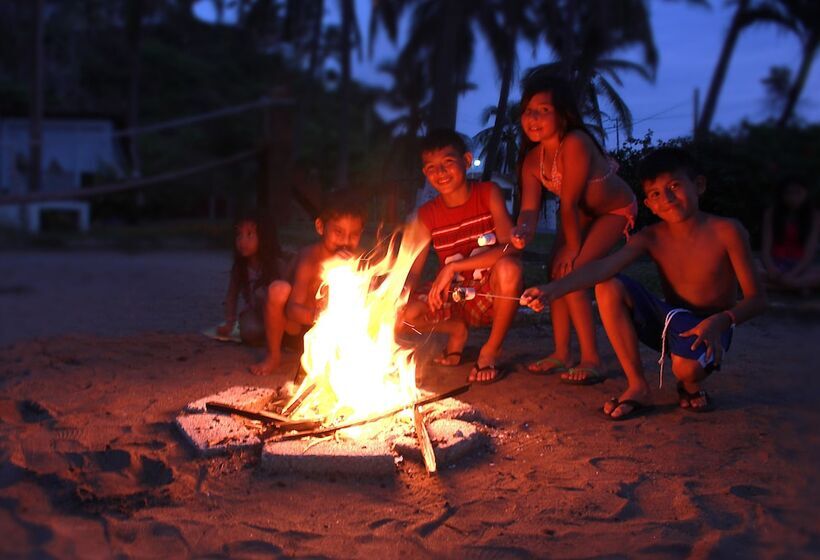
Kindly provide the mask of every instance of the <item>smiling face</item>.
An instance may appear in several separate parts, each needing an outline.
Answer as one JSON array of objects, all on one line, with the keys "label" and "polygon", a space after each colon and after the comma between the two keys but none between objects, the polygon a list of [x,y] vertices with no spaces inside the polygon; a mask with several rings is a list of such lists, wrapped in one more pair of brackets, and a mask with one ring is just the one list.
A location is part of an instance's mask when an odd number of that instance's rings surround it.
[{"label": "smiling face", "polygon": [[341,215],[329,219],[325,222],[320,219],[316,219],[315,226],[317,231],[322,238],[322,245],[329,255],[342,251],[354,252],[358,248],[363,230],[364,224],[362,218],[358,216],[346,215]]},{"label": "smiling face", "polygon": [[235,246],[238,254],[245,258],[251,257],[257,254],[259,249],[259,239],[258,235],[257,224],[251,221],[246,221],[238,224],[235,231]]},{"label": "smiling face", "polygon": [[468,152],[461,154],[455,147],[447,146],[443,148],[422,152],[421,156],[422,162],[422,170],[426,178],[437,191],[444,196],[454,193],[463,188],[467,188],[466,175],[467,170],[472,163],[472,154]]},{"label": "smiling face", "polygon": [[524,134],[533,142],[540,142],[543,140],[560,134],[563,127],[561,120],[557,115],[553,101],[553,96],[550,91],[537,93],[530,98],[523,111],[521,117],[521,123]]},{"label": "smiling face", "polygon": [[705,189],[705,179],[701,176],[691,177],[684,169],[678,171],[662,173],[653,179],[644,181],[642,185],[644,189],[645,197],[644,203],[653,213],[663,220],[670,223],[682,222],[691,217],[699,211],[698,199]]}]

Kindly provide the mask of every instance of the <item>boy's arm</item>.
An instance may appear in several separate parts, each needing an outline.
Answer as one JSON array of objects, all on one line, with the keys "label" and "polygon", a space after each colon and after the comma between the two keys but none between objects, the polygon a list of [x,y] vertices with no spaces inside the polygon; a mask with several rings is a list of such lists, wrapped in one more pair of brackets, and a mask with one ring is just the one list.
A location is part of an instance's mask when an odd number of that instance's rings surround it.
[{"label": "boy's arm", "polygon": [[716,364],[721,364],[723,349],[720,339],[721,333],[733,325],[742,323],[763,312],[767,305],[765,292],[753,262],[748,233],[743,226],[733,220],[726,220],[726,224],[721,224],[719,234],[726,249],[737,279],[744,297],[731,308],[714,314],[706,318],[693,328],[679,334],[684,337],[695,336],[691,349],[695,350],[700,344],[706,344],[706,360],[713,359]]},{"label": "boy's arm", "polygon": [[417,256],[409,272],[404,286],[410,290],[415,289],[420,281],[427,258],[429,254],[431,237],[429,231],[422,221],[417,218],[410,225],[408,229],[418,229],[428,240],[426,245]]},{"label": "boy's arm", "polygon": [[308,326],[315,322],[316,308],[315,294],[309,293],[310,288],[315,285],[321,270],[321,266],[313,261],[311,256],[303,254],[299,256],[296,266],[292,288],[285,309],[286,319]]},{"label": "boy's arm", "polygon": [[510,243],[512,235],[513,223],[508,213],[501,189],[493,183],[488,200],[489,208],[494,220],[497,245],[488,250],[461,260],[446,264],[442,269],[449,268],[450,272],[450,279],[457,272],[479,269],[491,268],[503,255],[518,254],[518,250]]},{"label": "boy's arm", "polygon": [[539,311],[549,302],[566,294],[591,287],[615,275],[648,251],[649,243],[648,228],[632,236],[627,244],[615,253],[588,263],[565,276],[548,284],[529,288],[522,294],[521,303]]}]

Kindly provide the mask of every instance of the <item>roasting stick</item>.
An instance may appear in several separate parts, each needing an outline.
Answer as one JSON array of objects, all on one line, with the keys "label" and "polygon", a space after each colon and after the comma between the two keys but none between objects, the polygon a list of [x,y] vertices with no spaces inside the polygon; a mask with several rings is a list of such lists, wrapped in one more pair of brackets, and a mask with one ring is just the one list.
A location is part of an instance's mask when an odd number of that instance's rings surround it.
[{"label": "roasting stick", "polygon": [[[476,292],[474,296],[480,296],[489,298],[494,299],[503,299],[507,300],[520,301],[520,297],[506,296],[500,295],[496,295],[488,293]],[[454,296],[454,301],[465,301],[474,298],[470,297],[466,297],[464,294],[464,291],[475,288],[457,288],[447,292],[452,295],[458,293],[459,295],[457,300]]]}]

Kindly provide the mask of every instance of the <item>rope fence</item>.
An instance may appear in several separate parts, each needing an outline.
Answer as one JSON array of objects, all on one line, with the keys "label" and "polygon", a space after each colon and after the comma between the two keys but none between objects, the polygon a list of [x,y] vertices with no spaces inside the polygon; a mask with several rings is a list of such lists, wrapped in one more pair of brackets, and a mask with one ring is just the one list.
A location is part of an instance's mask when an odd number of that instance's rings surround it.
[{"label": "rope fence", "polygon": [[88,188],[77,189],[69,191],[40,192],[0,197],[0,206],[7,205],[87,198],[99,195],[118,193],[150,187],[166,182],[206,172],[223,166],[234,165],[258,157],[261,151],[257,149],[239,153],[203,164],[160,174],[150,177],[134,179],[122,182]]},{"label": "rope fence", "polygon": [[[208,162],[147,177],[135,178],[99,186],[56,191],[41,191],[10,195],[0,197],[0,206],[89,198],[100,195],[104,195],[141,189],[214,170],[221,167],[233,165],[256,158],[261,154],[260,148],[237,153]],[[271,97],[203,113],[182,117],[148,125],[118,130],[110,134],[111,139],[134,138],[139,135],[158,132],[182,127],[258,109],[265,109],[273,107],[291,107],[296,104],[293,99]]]}]

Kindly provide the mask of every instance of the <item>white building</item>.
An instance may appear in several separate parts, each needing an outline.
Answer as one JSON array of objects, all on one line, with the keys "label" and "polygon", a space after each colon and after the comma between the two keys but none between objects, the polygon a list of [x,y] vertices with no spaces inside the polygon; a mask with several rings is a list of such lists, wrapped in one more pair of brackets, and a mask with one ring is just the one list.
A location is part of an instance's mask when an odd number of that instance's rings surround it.
[{"label": "white building", "polygon": [[[51,118],[43,120],[42,179],[42,192],[72,191],[85,186],[91,186],[96,175],[102,173],[111,177],[121,177],[123,173],[122,157],[112,134],[115,128],[110,120],[99,118]],[[72,229],[83,231],[88,230],[90,218],[90,204],[82,200],[59,201],[30,203],[24,207],[20,205],[0,205],[0,225],[15,228],[22,228],[25,224],[32,233],[48,228],[48,223],[72,224]],[[0,118],[0,197],[27,194],[28,188],[29,134],[30,120],[22,118]]]}]

